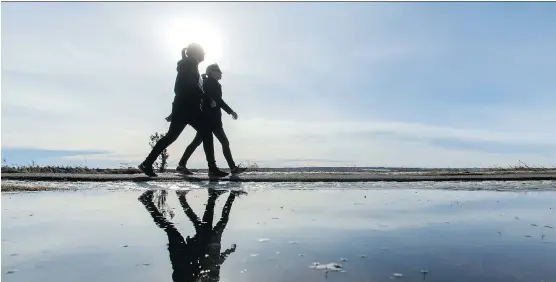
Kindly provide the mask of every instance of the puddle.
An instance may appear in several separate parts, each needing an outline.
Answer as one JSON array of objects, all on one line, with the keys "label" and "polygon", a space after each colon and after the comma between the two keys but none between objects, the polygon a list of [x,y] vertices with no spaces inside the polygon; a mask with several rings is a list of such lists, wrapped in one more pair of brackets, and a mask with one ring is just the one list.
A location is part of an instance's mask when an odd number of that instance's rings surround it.
[{"label": "puddle", "polygon": [[[314,282],[327,280],[346,281],[459,281],[555,281],[556,273],[553,263],[556,259],[556,227],[555,192],[534,190],[525,192],[468,191],[464,189],[414,189],[414,184],[395,184],[393,189],[371,185],[352,189],[352,184],[317,184],[301,189],[292,188],[282,184],[254,183],[212,185],[200,183],[195,187],[169,186],[167,192],[149,191],[160,186],[130,187],[127,183],[112,188],[106,183],[97,183],[98,187],[90,186],[86,189],[70,185],[73,190],[2,194],[2,281],[27,282],[35,281],[70,282],[116,281],[127,282],[208,280],[213,281],[299,281]],[[234,191],[215,191],[211,189],[228,189]],[[330,276],[314,275],[321,271]]]}]

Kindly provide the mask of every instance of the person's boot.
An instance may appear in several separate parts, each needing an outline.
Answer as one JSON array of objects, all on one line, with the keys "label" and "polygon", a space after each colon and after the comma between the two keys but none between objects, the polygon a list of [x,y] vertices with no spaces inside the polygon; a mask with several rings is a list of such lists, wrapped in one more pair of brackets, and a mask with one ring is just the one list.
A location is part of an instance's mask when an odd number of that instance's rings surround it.
[{"label": "person's boot", "polygon": [[192,174],[194,173],[189,170],[184,166],[177,165],[179,166],[175,169],[176,171],[177,172],[183,175],[194,175]]},{"label": "person's boot", "polygon": [[242,167],[236,166],[235,168],[231,169],[231,174],[234,175],[242,173],[246,171],[247,169],[248,168],[244,168]]},{"label": "person's boot", "polygon": [[228,175],[228,173],[220,170],[218,167],[214,166],[212,167],[210,167],[208,172],[209,178],[210,176],[219,177],[224,177]]},{"label": "person's boot", "polygon": [[157,177],[157,175],[154,171],[152,165],[148,165],[143,162],[138,167],[139,170],[145,174],[150,177]]},{"label": "person's boot", "polygon": [[153,201],[153,196],[154,192],[153,190],[149,190],[145,192],[138,198],[139,200],[140,201],[145,204],[149,204],[148,203]]}]

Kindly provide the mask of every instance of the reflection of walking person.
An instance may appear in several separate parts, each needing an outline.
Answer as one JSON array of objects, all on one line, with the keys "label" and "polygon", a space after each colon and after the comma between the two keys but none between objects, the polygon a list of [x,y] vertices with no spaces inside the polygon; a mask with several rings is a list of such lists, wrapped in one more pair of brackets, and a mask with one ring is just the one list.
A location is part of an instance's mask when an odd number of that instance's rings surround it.
[{"label": "reflection of walking person", "polygon": [[222,177],[228,175],[217,168],[214,155],[213,138],[210,125],[203,115],[200,107],[203,99],[208,99],[199,84],[199,77],[198,64],[204,60],[204,51],[200,45],[193,43],[182,51],[182,58],[178,63],[177,69],[178,73],[177,75],[174,89],[175,95],[172,105],[171,119],[169,128],[165,136],[156,143],[152,150],[143,163],[138,166],[140,170],[149,176],[156,176],[152,167],[155,160],[162,152],[165,149],[175,141],[188,124],[195,128],[201,137],[209,169],[209,175]]},{"label": "reflection of walking person", "polygon": [[[241,168],[236,165],[233,159],[228,138],[225,133],[223,128],[221,108],[235,119],[239,116],[226,104],[222,98],[222,87],[219,81],[222,77],[222,72],[217,64],[211,64],[206,69],[206,74],[203,75],[203,89],[205,93],[211,99],[205,99],[203,102],[203,113],[210,126],[212,131],[221,144],[224,155],[232,174],[237,174],[245,171],[247,168]],[[186,167],[187,162],[198,146],[203,142],[202,135],[198,132],[195,137],[186,149],[178,164],[176,171],[186,175],[193,174]]]},{"label": "reflection of walking person", "polygon": [[197,217],[187,202],[186,197],[186,191],[177,192],[180,203],[184,211],[194,226],[196,233],[193,237],[188,237],[184,239],[175,226],[162,215],[153,202],[153,191],[149,190],[140,196],[139,199],[149,212],[156,225],[165,231],[168,237],[168,249],[173,270],[173,281],[178,282],[195,281],[199,280],[206,281],[219,281],[220,275],[220,268],[228,256],[235,251],[237,245],[233,244],[230,248],[221,253],[221,244],[222,234],[228,222],[233,202],[238,194],[246,192],[231,191],[223,208],[221,218],[213,228],[214,209],[216,200],[224,191],[218,191],[213,189],[209,189],[209,196],[202,220]]}]

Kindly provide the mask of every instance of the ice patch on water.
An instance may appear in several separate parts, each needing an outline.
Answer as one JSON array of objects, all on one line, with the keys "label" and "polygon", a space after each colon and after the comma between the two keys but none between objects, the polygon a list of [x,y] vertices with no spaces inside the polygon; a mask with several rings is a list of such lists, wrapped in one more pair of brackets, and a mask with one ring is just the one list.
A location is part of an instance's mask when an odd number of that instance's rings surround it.
[{"label": "ice patch on water", "polygon": [[262,238],[258,240],[258,242],[263,243],[269,242],[271,240],[267,238]]},{"label": "ice patch on water", "polygon": [[327,271],[334,271],[338,272],[342,270],[342,265],[335,263],[321,264],[318,262],[314,262],[313,264],[308,267],[318,270]]},{"label": "ice patch on water", "polygon": [[400,278],[403,278],[404,275],[400,273],[393,273],[391,277],[389,278],[392,280]]}]

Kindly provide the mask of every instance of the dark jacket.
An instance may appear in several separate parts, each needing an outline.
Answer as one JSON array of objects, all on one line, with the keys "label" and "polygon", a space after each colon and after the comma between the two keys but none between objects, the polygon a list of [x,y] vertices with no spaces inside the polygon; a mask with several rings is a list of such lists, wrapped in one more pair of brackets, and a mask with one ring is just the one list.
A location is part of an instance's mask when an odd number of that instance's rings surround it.
[{"label": "dark jacket", "polygon": [[[215,126],[221,126],[222,122],[222,116],[221,109],[227,112],[225,113],[231,114],[233,111],[225,102],[222,98],[222,87],[218,80],[211,77],[208,77],[203,80],[203,89],[205,93],[210,99],[204,99],[203,104],[203,112],[207,114],[213,122]],[[213,100],[216,104],[216,108],[211,106]]]},{"label": "dark jacket", "polygon": [[198,69],[198,65],[197,61],[192,58],[187,57],[177,62],[177,74],[175,84],[174,91],[176,95],[184,95],[199,99],[203,96],[203,91],[199,84],[200,75]]},{"label": "dark jacket", "polygon": [[187,57],[177,62],[177,73],[174,90],[175,94],[174,100],[172,104],[172,114],[167,118],[174,117],[182,119],[186,121],[199,114],[202,101],[205,96],[200,84],[200,75],[198,69],[198,62],[192,58]]},{"label": "dark jacket", "polygon": [[176,94],[176,98],[174,101],[178,100],[184,102],[188,102],[195,103],[200,102],[204,95],[203,90],[199,82],[200,77],[199,70],[199,64],[195,59],[187,57],[179,61],[176,69],[179,72],[176,76],[176,82],[174,85],[174,94]]}]

